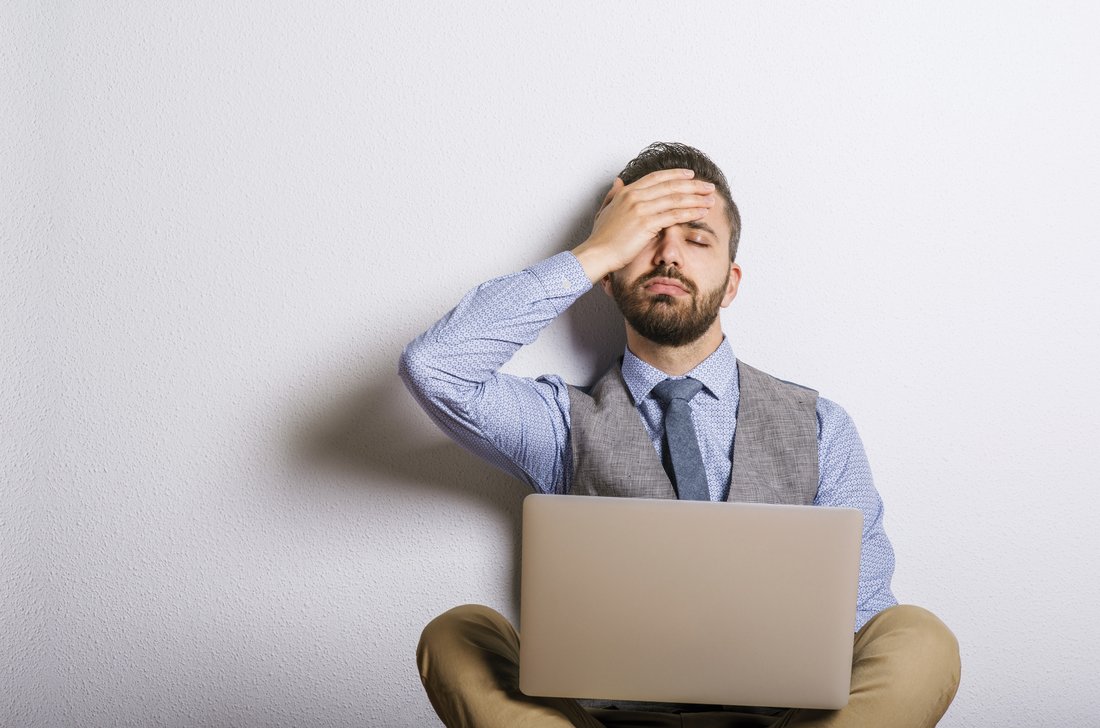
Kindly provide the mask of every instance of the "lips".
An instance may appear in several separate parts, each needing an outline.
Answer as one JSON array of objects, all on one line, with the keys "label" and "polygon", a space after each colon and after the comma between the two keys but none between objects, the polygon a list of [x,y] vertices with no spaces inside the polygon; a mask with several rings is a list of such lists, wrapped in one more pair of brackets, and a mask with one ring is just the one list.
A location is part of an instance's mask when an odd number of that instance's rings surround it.
[{"label": "lips", "polygon": [[696,294],[697,290],[694,284],[688,280],[675,267],[662,264],[641,278],[635,285],[654,295],[666,295],[676,297]]},{"label": "lips", "polygon": [[684,295],[690,293],[684,284],[677,280],[664,277],[657,277],[647,282],[643,287],[648,291],[655,294],[674,295]]}]

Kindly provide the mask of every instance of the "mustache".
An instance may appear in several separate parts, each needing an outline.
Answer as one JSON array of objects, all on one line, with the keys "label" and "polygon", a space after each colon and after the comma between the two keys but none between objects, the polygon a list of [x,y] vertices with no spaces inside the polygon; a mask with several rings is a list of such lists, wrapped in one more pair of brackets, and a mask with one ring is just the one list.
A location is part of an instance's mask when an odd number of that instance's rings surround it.
[{"label": "mustache", "polygon": [[665,265],[655,269],[648,274],[643,275],[636,281],[635,286],[639,287],[651,280],[659,277],[673,279],[681,283],[689,293],[694,294],[697,292],[697,287],[673,266]]}]

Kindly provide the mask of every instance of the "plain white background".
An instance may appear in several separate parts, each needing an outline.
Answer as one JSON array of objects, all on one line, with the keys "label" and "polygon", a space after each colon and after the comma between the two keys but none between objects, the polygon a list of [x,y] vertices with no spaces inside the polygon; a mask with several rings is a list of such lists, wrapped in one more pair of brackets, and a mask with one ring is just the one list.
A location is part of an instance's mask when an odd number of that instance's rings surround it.
[{"label": "plain white background", "polygon": [[[655,138],[702,147],[725,168],[744,216],[742,293],[722,318],[738,356],[763,369],[816,388],[852,413],[870,454],[898,558],[895,593],[938,612],[961,639],[964,682],[944,727],[1100,724],[1097,553],[1100,309],[1097,303],[1100,79],[1095,10],[1089,3],[544,3],[7,3],[0,26],[2,241],[2,465],[0,725],[9,726],[415,726],[436,724],[412,663],[420,627],[441,610],[475,600],[516,615],[517,510],[525,490],[448,442],[416,408],[395,374],[400,349],[481,280],[518,269],[582,240],[593,208],[622,164]],[[622,342],[610,308],[597,291],[552,325],[509,369],[589,380]]]}]

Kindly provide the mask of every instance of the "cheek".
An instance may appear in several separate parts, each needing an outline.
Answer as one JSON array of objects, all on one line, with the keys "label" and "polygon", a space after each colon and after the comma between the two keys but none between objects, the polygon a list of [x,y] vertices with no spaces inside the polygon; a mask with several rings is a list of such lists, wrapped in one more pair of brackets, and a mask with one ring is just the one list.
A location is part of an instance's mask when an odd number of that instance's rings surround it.
[{"label": "cheek", "polygon": [[696,248],[696,254],[693,267],[701,280],[705,280],[711,289],[725,282],[729,266],[729,260],[725,249],[720,249],[716,246],[709,246],[705,248]]},{"label": "cheek", "polygon": [[636,281],[645,274],[652,270],[653,266],[639,256],[625,267],[614,273],[615,279],[620,285],[631,284]]}]

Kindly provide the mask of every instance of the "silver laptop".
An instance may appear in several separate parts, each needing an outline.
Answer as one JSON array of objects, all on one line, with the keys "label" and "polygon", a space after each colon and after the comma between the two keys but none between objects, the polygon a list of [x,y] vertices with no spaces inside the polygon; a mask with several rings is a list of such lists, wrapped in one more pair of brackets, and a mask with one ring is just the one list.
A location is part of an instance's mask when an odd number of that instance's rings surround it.
[{"label": "silver laptop", "polygon": [[520,616],[520,689],[527,695],[625,701],[835,709],[845,706],[849,695],[863,513],[856,509],[531,494],[524,500]]}]

